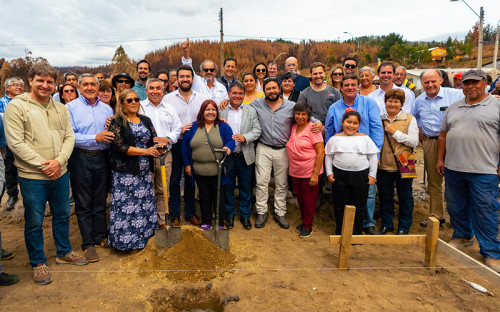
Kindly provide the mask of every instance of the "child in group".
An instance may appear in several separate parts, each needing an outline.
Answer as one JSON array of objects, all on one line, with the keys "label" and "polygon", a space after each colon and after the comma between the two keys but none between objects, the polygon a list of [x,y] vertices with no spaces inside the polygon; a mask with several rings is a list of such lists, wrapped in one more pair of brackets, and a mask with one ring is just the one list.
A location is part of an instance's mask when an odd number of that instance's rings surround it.
[{"label": "child in group", "polygon": [[358,235],[362,234],[365,211],[369,185],[373,185],[376,179],[377,165],[377,153],[380,151],[370,137],[357,131],[362,120],[360,114],[351,108],[348,108],[343,116],[341,125],[344,131],[330,138],[325,148],[326,158],[326,170],[328,179],[332,184],[332,191],[336,224],[336,235],[341,235],[343,217],[346,204],[354,205],[356,209],[353,234]]}]

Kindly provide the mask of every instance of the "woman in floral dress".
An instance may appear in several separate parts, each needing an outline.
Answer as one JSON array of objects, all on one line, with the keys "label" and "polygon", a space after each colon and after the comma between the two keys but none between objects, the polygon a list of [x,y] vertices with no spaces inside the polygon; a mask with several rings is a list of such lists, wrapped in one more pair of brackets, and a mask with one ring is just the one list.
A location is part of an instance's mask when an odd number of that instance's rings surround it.
[{"label": "woman in floral dress", "polygon": [[110,213],[109,246],[124,251],[131,251],[143,249],[146,245],[149,238],[153,236],[157,223],[157,217],[152,174],[153,170],[153,164],[152,157],[156,157],[160,154],[154,145],[153,139],[156,133],[149,118],[138,114],[140,103],[139,99],[135,91],[129,90],[120,93],[115,116],[110,123],[109,130],[114,133],[115,137],[111,145],[112,192]]}]

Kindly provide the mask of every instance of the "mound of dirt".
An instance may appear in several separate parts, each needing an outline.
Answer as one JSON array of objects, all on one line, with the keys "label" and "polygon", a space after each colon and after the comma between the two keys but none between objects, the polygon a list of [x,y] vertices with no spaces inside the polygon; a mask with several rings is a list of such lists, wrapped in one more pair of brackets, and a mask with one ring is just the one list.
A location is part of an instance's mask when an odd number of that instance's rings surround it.
[{"label": "mound of dirt", "polygon": [[146,247],[140,252],[129,256],[117,263],[118,268],[122,270],[125,268],[134,268],[138,270],[137,274],[162,280],[189,282],[207,281],[215,278],[234,268],[235,256],[229,252],[226,252],[207,240],[203,235],[203,231],[196,227],[190,226],[184,226],[182,229],[182,238],[176,245],[166,251],[160,256],[157,255],[155,244],[155,238],[150,239]]}]

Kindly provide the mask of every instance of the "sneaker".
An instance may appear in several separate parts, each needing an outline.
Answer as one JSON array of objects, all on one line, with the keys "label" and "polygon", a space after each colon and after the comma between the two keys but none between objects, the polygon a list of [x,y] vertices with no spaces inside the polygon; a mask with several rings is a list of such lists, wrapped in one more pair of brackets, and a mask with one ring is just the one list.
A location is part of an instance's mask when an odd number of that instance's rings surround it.
[{"label": "sneaker", "polygon": [[94,247],[90,247],[86,249],[83,254],[86,259],[91,263],[96,262],[100,260],[97,252],[95,248]]},{"label": "sneaker", "polygon": [[275,215],[274,218],[274,219],[279,225],[282,229],[287,229],[289,228],[289,224],[285,217],[286,216],[279,216]]},{"label": "sneaker", "polygon": [[295,229],[295,230],[297,233],[301,233],[303,226],[302,228],[302,224],[300,225],[298,225]]},{"label": "sneaker", "polygon": [[308,229],[302,228],[302,229],[299,235],[299,238],[306,238],[310,236],[311,236],[312,232],[313,232],[311,228],[310,230]]},{"label": "sneaker", "polygon": [[103,240],[100,244],[96,244],[95,247],[109,248],[109,243],[107,238]]},{"label": "sneaker", "polygon": [[207,230],[212,228],[213,227],[209,224],[202,224],[200,227],[201,230]]},{"label": "sneaker", "polygon": [[87,258],[73,251],[71,251],[71,252],[62,257],[56,257],[56,263],[59,264],[66,264],[79,265],[79,266],[88,264],[88,262],[89,262]]},{"label": "sneaker", "polygon": [[453,238],[447,243],[450,245],[454,247],[459,250],[461,250],[466,247],[471,246],[474,244],[472,237],[471,239],[461,238]]},{"label": "sneaker", "polygon": [[1,251],[1,260],[9,260],[13,258],[14,257],[12,253],[7,251],[3,249]]},{"label": "sneaker", "polygon": [[263,214],[258,214],[257,219],[255,223],[255,227],[258,228],[262,228],[264,227],[266,222],[268,218],[268,214],[267,212]]},{"label": "sneaker", "polygon": [[2,272],[1,274],[0,272],[0,286],[8,286],[17,283],[20,279],[18,275],[10,275],[6,273]]},{"label": "sneaker", "polygon": [[18,196],[9,196],[9,197],[6,203],[6,210],[11,210],[15,208],[15,204],[16,204],[18,200]]},{"label": "sneaker", "polygon": [[73,196],[72,195],[69,199],[70,205],[75,205],[75,201]]},{"label": "sneaker", "polygon": [[40,285],[44,285],[48,284],[52,282],[52,280],[48,266],[45,264],[39,263],[37,266],[33,267],[33,278],[35,283]]},{"label": "sneaker", "polygon": [[486,258],[485,257],[485,262],[486,266],[487,266],[493,270],[498,273],[500,273],[500,259]]}]

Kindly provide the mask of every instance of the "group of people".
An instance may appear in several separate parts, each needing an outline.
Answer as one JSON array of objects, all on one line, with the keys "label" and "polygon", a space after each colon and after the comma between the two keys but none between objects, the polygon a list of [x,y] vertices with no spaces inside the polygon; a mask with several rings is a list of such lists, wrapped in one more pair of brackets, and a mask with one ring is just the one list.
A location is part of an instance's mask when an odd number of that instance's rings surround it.
[{"label": "group of people", "polygon": [[[30,93],[23,93],[23,80],[12,78],[6,82],[8,105],[3,105],[6,143],[14,158],[25,211],[25,241],[35,283],[44,285],[52,281],[44,251],[42,224],[47,202],[51,211],[57,263],[82,265],[99,260],[98,247],[109,247],[133,253],[144,248],[156,229],[181,225],[181,185],[183,180],[184,220],[204,230],[212,228],[214,211],[219,208],[219,227],[232,229],[237,214],[234,191],[239,188],[239,220],[243,229],[263,228],[268,221],[269,180],[274,177],[274,219],[281,228],[288,229],[286,197],[290,180],[300,208],[301,223],[294,227],[301,239],[313,233],[313,222],[319,189],[326,183],[331,183],[337,235],[341,233],[345,204],[356,206],[353,234],[408,234],[412,224],[413,203],[412,186],[415,170],[412,153],[420,141],[423,145],[431,200],[429,213],[444,222],[442,182],[445,177],[447,206],[454,232],[451,244],[460,249],[470,245],[475,234],[487,265],[500,270],[500,242],[497,238],[498,224],[499,125],[500,101],[485,92],[486,76],[482,70],[471,70],[461,77],[463,91],[444,87],[440,70],[429,69],[420,76],[425,93],[416,98],[406,77],[406,69],[385,61],[376,68],[381,86],[375,88],[371,85],[375,71],[367,66],[357,70],[357,60],[348,58],[332,71],[332,87],[325,82],[326,66],[318,62],[311,64],[311,78],[299,75],[297,58],[286,59],[285,73],[279,76],[275,62],[255,64],[252,72],[241,74],[242,82],[236,80],[237,60],[231,57],[225,59],[222,77],[217,78],[217,64],[208,58],[200,64],[200,75],[195,73],[190,55],[190,42],[183,42],[182,64],[173,72],[161,71],[152,79],[150,62],[142,60],[137,63],[138,80],[134,81],[128,73],[118,73],[109,84],[102,75],[65,73],[58,94],[51,96],[57,81],[57,71],[47,63],[34,64],[29,73]],[[70,181],[81,238],[83,255],[74,251],[69,243]],[[377,189],[380,201],[381,227],[375,230],[374,212]],[[160,157],[165,157],[168,194],[163,194]],[[1,274],[0,285],[17,282],[16,275]],[[394,188],[397,192],[399,208],[397,231],[395,227]],[[198,189],[201,217],[195,214],[195,185]],[[254,185],[256,219],[252,225],[252,195]],[[106,216],[106,196],[111,192],[109,221]],[[226,154],[224,167],[217,167],[222,151]],[[166,219],[164,206],[168,199],[171,219]],[[0,147],[7,147],[0,134]],[[223,178],[218,186],[219,169]]]}]

